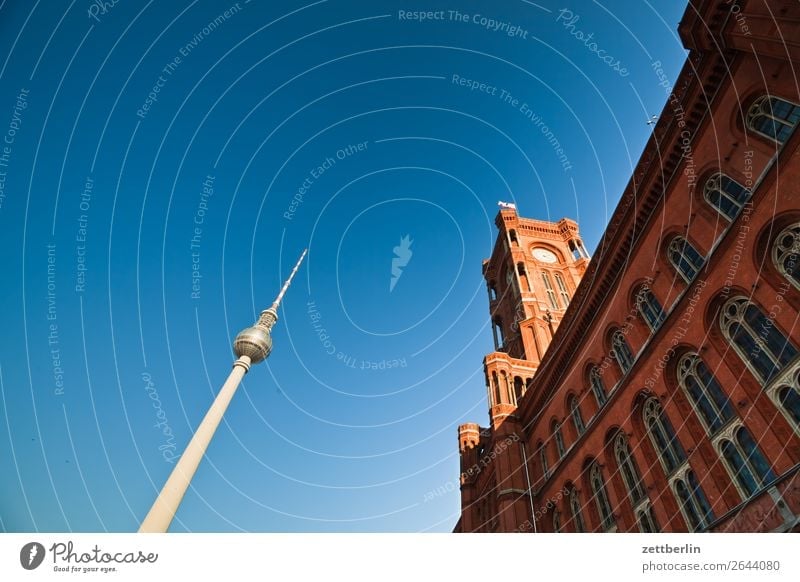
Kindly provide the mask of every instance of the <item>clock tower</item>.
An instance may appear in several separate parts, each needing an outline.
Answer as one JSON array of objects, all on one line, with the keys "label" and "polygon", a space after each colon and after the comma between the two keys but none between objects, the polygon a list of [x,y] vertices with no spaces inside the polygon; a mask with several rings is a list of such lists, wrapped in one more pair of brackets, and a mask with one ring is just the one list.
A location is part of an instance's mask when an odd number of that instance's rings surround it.
[{"label": "clock tower", "polygon": [[[501,468],[523,466],[522,448],[511,443],[523,440],[523,431],[516,414],[517,402],[526,392],[578,285],[588,265],[589,257],[582,242],[576,222],[566,218],[553,222],[518,217],[514,204],[501,203],[496,222],[499,232],[491,257],[483,262],[483,272],[489,296],[489,309],[495,350],[483,359],[491,425],[488,431],[473,423],[459,426],[460,453],[462,469],[462,508],[485,502],[486,496],[479,493],[473,472],[489,444],[493,442],[496,514],[503,523],[495,524],[501,531],[510,531],[529,518],[528,492],[522,471],[506,471]],[[473,531],[474,524],[462,523],[463,531]],[[473,514],[462,511],[462,519]]]},{"label": "clock tower", "polygon": [[[499,232],[491,258],[483,262],[483,274],[487,284],[495,351],[487,356],[487,361],[497,357],[524,361],[530,377],[535,372],[563,316],[588,264],[589,258],[579,234],[577,223],[567,218],[552,222],[521,218],[513,206],[505,205],[495,217]],[[514,400],[524,392],[524,387],[513,386]]]}]

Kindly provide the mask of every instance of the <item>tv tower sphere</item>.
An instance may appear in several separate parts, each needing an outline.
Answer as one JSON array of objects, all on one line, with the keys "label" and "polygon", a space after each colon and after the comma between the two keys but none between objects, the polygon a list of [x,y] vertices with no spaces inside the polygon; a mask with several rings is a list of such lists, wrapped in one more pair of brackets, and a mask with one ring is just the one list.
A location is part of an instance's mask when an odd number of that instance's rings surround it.
[{"label": "tv tower sphere", "polygon": [[271,352],[272,348],[272,340],[270,332],[272,327],[277,320],[277,313],[270,308],[262,312],[258,322],[253,326],[243,329],[236,337],[233,344],[234,351],[237,357],[248,356],[252,364],[259,363],[267,358]]}]

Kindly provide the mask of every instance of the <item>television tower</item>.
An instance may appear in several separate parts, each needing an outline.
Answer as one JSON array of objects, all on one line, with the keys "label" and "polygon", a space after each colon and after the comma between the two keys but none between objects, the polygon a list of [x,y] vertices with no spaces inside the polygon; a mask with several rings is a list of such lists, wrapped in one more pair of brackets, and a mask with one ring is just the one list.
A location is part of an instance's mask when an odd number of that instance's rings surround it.
[{"label": "television tower", "polygon": [[277,309],[290,284],[307,253],[305,249],[284,284],[275,300],[269,308],[261,312],[259,319],[254,325],[243,330],[236,336],[233,346],[237,359],[233,365],[233,369],[174,469],[139,529],[140,533],[162,533],[167,531],[195,473],[222,418],[244,375],[249,371],[251,364],[259,363],[268,357],[272,349],[271,329],[278,320]]}]

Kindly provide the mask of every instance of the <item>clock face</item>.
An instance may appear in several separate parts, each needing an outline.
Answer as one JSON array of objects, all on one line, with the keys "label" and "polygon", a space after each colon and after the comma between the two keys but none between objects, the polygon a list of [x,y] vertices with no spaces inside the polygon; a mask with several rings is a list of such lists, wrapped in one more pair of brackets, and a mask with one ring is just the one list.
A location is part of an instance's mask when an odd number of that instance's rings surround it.
[{"label": "clock face", "polygon": [[537,260],[541,262],[550,263],[556,263],[558,260],[556,255],[552,252],[544,248],[534,248],[532,251],[532,256]]}]

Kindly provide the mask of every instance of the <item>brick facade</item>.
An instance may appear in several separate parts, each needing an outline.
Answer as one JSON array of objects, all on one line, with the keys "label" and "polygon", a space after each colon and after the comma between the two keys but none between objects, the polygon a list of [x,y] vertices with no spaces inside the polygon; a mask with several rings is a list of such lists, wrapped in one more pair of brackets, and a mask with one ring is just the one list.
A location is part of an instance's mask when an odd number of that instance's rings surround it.
[{"label": "brick facade", "polygon": [[800,4],[792,0],[740,2],[692,0],[678,29],[689,55],[643,153],[591,261],[583,249],[576,223],[567,219],[554,223],[520,218],[514,208],[502,208],[497,216],[498,238],[491,258],[483,263],[497,350],[484,359],[489,407],[489,427],[469,423],[459,427],[462,509],[456,532],[649,531],[783,531],[800,529],[800,263],[800,135],[800,98],[795,72],[800,61]]}]

